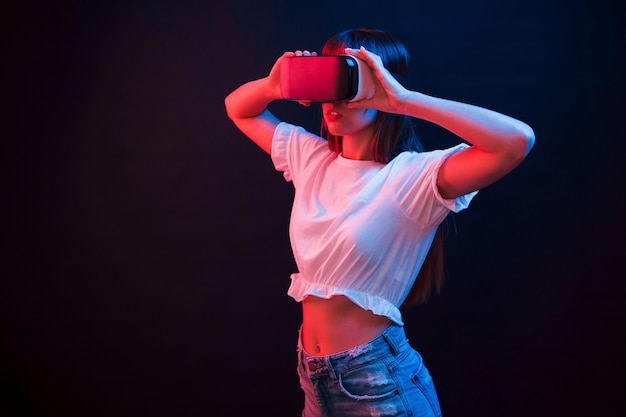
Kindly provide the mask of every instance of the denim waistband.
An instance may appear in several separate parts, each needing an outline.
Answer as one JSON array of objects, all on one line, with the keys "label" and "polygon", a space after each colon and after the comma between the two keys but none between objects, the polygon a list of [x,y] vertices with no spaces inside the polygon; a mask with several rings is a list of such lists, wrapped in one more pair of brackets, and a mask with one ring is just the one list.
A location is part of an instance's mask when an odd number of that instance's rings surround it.
[{"label": "denim waistband", "polygon": [[371,341],[354,347],[345,351],[325,356],[313,356],[307,353],[304,349],[302,343],[301,330],[298,342],[298,349],[303,368],[310,378],[328,375],[336,379],[336,373],[340,373],[382,358],[391,355],[397,355],[409,344],[405,334],[404,327],[396,325],[392,325]]}]

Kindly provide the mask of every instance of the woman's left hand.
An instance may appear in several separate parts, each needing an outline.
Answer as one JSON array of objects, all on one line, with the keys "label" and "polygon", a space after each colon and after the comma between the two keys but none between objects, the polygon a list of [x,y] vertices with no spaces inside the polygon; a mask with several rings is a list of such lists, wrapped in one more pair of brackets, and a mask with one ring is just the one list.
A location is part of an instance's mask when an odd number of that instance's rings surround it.
[{"label": "woman's left hand", "polygon": [[390,113],[402,113],[402,106],[409,91],[396,80],[384,66],[381,58],[377,55],[362,47],[359,49],[345,48],[346,54],[353,56],[365,62],[371,69],[374,75],[374,81],[376,89],[373,97],[354,102],[347,102],[347,108],[371,108]]}]

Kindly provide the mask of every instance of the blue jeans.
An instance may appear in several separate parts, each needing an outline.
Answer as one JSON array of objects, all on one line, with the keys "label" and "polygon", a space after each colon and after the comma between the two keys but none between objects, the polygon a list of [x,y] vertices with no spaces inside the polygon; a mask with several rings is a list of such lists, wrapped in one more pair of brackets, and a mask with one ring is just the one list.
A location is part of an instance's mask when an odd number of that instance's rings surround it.
[{"label": "blue jeans", "polygon": [[339,353],[327,356],[311,356],[303,348],[300,335],[298,342],[298,371],[301,387],[305,395],[303,417],[410,416],[416,417],[427,416],[441,416],[440,407],[432,379],[418,352],[410,346],[403,327],[392,325],[372,341]]}]

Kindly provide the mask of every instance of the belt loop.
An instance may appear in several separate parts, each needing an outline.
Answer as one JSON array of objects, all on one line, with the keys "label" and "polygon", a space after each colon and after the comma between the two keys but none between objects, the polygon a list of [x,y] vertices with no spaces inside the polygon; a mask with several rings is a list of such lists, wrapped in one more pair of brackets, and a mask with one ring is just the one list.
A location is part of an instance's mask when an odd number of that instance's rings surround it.
[{"label": "belt loop", "polygon": [[393,329],[390,327],[382,333],[382,335],[385,340],[390,347],[391,350],[394,356],[397,356],[400,351],[399,348],[391,336],[387,334],[389,330]]},{"label": "belt loop", "polygon": [[334,368],[329,357],[327,356],[325,357],[324,358],[324,362],[325,361],[328,368],[329,372],[330,375],[333,380],[337,380],[338,379],[335,372]]}]

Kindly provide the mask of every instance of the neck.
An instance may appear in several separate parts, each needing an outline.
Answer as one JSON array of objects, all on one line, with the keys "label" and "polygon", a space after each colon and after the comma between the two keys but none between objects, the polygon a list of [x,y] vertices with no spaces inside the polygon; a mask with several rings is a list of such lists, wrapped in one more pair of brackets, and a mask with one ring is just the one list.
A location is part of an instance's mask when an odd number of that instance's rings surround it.
[{"label": "neck", "polygon": [[374,133],[373,128],[370,128],[355,134],[345,135],[342,138],[342,155],[344,158],[358,160],[373,160],[372,148]]}]

